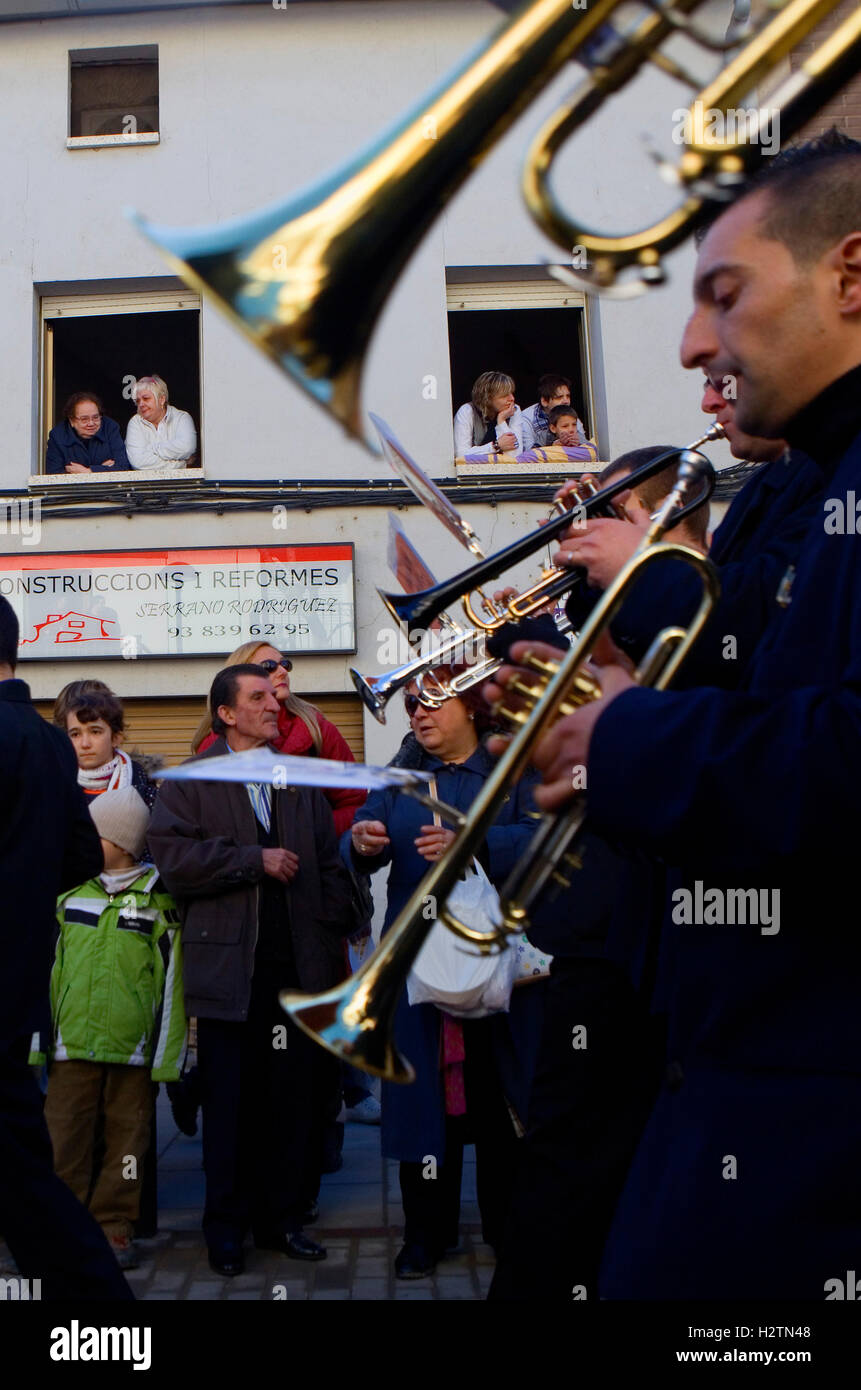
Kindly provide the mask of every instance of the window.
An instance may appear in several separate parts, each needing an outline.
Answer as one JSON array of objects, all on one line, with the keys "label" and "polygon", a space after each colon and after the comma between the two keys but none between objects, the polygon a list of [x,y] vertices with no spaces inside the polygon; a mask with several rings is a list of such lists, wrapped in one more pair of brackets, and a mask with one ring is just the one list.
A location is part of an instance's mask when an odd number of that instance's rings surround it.
[{"label": "window", "polygon": [[485,370],[503,371],[515,379],[517,404],[524,409],[537,401],[537,380],[546,373],[557,372],[572,380],[572,400],[590,438],[597,430],[590,363],[589,332],[586,296],[548,280],[490,279],[486,268],[470,272],[460,268],[448,271],[447,302],[453,409],[470,399],[473,382]]},{"label": "window", "polygon": [[[155,374],[167,382],[170,403],[191,415],[198,433],[197,467],[202,466],[200,355],[200,297],[186,289],[43,296],[41,303],[42,331],[42,421],[36,471],[43,474],[48,434],[61,421],[64,402],[76,391],[91,391],[102,400],[104,415],[117,423],[124,437],[129,420],[136,412],[131,393],[136,378]],[[95,474],[102,483],[110,475]],[[148,475],[145,470],[134,476],[145,479]]]},{"label": "window", "polygon": [[156,44],[119,48],[70,50],[70,110],[68,148],[108,145],[159,143],[158,50]]}]

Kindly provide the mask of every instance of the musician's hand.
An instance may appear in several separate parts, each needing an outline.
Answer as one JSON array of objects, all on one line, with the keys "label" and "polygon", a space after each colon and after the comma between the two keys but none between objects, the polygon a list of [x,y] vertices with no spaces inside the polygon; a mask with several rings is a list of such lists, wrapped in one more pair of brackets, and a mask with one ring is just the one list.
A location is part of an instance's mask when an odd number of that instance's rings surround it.
[{"label": "musician's hand", "polygon": [[368,857],[378,855],[389,842],[384,823],[377,821],[358,821],[351,827],[351,836],[352,844],[358,854]]},{"label": "musician's hand", "polygon": [[562,538],[559,549],[552,557],[553,565],[569,567],[580,567],[586,570],[588,583],[592,587],[606,589],[638,547],[649,524],[649,515],[637,500],[631,499],[626,508],[630,521],[599,517],[588,521],[581,527],[573,526]]},{"label": "musician's hand", "polygon": [[[635,684],[630,673],[631,664],[605,634],[595,648],[595,664],[587,668],[599,679],[603,693],[600,699],[589,702],[573,714],[558,721],[537,745],[532,760],[543,776],[544,785],[535,791],[535,802],[544,810],[554,810],[574,797],[583,784],[582,777],[575,778],[574,769],[587,769],[592,730],[603,712],[615,697]],[[528,668],[504,664],[483,687],[484,698],[493,706],[504,697],[506,705],[516,708],[524,708],[524,700],[514,692],[507,692],[508,683],[515,678],[531,686],[539,677]],[[557,664],[560,658],[559,650],[546,644],[534,642],[522,642],[513,644],[510,652],[514,662],[528,655]],[[506,749],[507,738],[498,737],[488,741],[489,752],[498,756]]]},{"label": "musician's hand", "polygon": [[596,488],[600,486],[597,476],[591,473],[583,473],[572,479],[567,480],[557,491],[553,500],[558,501],[563,500],[571,507],[575,507],[579,500],[578,491],[583,483],[592,484]]},{"label": "musician's hand", "polygon": [[431,861],[439,859],[455,838],[455,832],[450,828],[430,825],[421,827],[421,832],[414,842],[420,855],[426,859]]}]

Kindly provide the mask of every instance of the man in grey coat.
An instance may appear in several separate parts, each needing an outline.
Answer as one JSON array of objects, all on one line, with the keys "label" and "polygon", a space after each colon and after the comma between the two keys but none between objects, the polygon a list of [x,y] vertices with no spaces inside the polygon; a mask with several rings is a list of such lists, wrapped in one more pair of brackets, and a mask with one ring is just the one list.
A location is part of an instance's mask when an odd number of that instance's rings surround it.
[{"label": "man in grey coat", "polygon": [[[275,1249],[300,1260],[323,1259],[326,1251],[302,1233],[303,1216],[315,1197],[319,1176],[324,1106],[331,1095],[337,1061],[305,1036],[278,1006],[278,992],[288,987],[314,993],[335,985],[344,975],[343,936],[353,930],[350,883],[339,857],[331,811],[323,793],[311,788],[190,780],[164,784],[153,812],[148,842],[167,887],[175,895],[183,921],[183,968],[187,1012],[198,1019],[198,1059],[202,1096],[206,1204],[203,1222],[212,1268],[230,1276],[243,1271],[242,1242],[249,1225],[258,1248]],[[227,667],[215,677],[209,698],[216,740],[200,757],[213,758],[264,746],[277,736],[278,705],[266,672],[255,664]]]}]

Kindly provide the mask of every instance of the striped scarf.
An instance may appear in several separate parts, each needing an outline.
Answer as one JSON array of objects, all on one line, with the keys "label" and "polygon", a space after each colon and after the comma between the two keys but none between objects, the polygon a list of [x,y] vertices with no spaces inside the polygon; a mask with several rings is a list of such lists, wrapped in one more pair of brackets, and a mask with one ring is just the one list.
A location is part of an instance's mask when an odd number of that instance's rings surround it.
[{"label": "striped scarf", "polygon": [[133,767],[131,758],[121,749],[115,749],[113,758],[101,767],[93,769],[84,769],[79,767],[77,777],[78,784],[89,794],[93,795],[126,787],[132,785]]}]

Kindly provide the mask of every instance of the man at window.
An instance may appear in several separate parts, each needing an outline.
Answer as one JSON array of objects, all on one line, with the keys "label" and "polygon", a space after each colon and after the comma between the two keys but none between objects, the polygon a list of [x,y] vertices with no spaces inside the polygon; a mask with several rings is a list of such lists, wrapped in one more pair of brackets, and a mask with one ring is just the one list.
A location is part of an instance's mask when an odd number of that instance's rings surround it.
[{"label": "man at window", "polygon": [[51,430],[48,440],[46,458],[46,472],[77,474],[98,473],[129,469],[129,463],[119,426],[115,421],[103,415],[101,401],[91,393],[77,392],[70,396],[64,407],[62,422]]},{"label": "man at window", "polygon": [[168,387],[159,376],[146,376],[138,379],[134,389],[134,397],[138,412],[129,422],[126,435],[126,447],[131,467],[135,469],[164,469],[189,467],[195,460],[197,437],[192,416],[168,404]]}]

